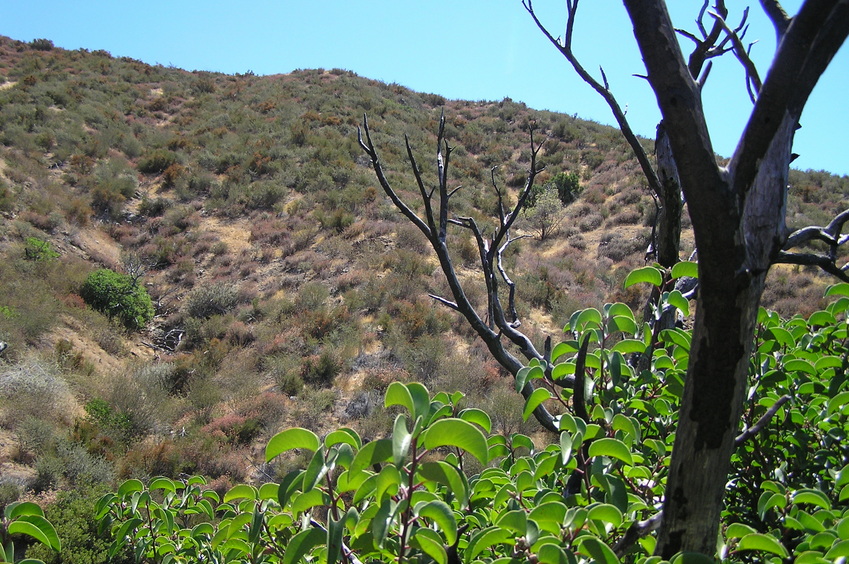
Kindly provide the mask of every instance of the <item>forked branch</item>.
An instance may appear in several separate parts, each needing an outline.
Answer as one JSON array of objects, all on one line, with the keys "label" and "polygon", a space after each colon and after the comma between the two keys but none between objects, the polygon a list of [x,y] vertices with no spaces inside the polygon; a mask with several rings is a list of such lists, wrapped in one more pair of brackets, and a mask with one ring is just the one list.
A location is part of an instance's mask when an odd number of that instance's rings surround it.
[{"label": "forked branch", "polygon": [[[378,154],[371,137],[366,116],[358,133],[359,144],[370,159],[378,181],[386,194],[400,212],[424,234],[436,254],[453,299],[430,294],[435,301],[461,314],[484,343],[497,362],[515,377],[524,365],[505,346],[504,337],[518,348],[526,359],[544,360],[527,336],[518,331],[514,300],[514,286],[500,263],[500,254],[512,240],[509,232],[524,206],[538,171],[536,158],[542,147],[536,144],[531,133],[531,164],[525,186],[516,205],[510,213],[504,213],[503,196],[495,184],[500,208],[498,225],[490,239],[486,239],[473,218],[449,218],[450,199],[458,189],[449,189],[448,175],[451,149],[444,138],[444,114],[441,118],[437,140],[436,168],[437,186],[429,190],[420,172],[408,139],[406,148],[424,209],[424,219],[409,207],[393,188],[386,177]],[[460,226],[471,231],[478,245],[481,271],[486,284],[487,298],[487,322],[482,318],[466,295],[450,256],[447,238],[448,225]],[[553,432],[558,432],[557,422],[543,404],[534,409],[534,416],[543,427]],[[499,298],[499,277],[510,287],[509,307],[511,320],[507,320]],[[520,392],[527,400],[535,389],[531,382],[527,382]],[[435,196],[439,198],[438,209],[434,209],[433,200]]]},{"label": "forked branch", "polygon": [[[778,263],[816,266],[845,282],[849,282],[849,263],[839,266],[837,264],[840,249],[849,239],[849,234],[843,234],[843,229],[849,218],[849,208],[840,213],[826,227],[812,226],[804,227],[792,233],[787,240],[773,262]],[[824,252],[795,252],[791,250],[815,241],[824,242],[828,249]]]},{"label": "forked branch", "polygon": [[582,65],[572,51],[572,44],[573,32],[579,0],[567,0],[567,15],[566,30],[562,42],[555,38],[541,22],[534,10],[532,0],[523,0],[522,4],[544,36],[555,46],[573,67],[576,73],[603,98],[610,108],[626,140],[634,153],[652,191],[662,198],[663,188],[647,154],[632,129],[623,111],[615,97],[608,87],[605,77],[602,83],[595,79]]}]

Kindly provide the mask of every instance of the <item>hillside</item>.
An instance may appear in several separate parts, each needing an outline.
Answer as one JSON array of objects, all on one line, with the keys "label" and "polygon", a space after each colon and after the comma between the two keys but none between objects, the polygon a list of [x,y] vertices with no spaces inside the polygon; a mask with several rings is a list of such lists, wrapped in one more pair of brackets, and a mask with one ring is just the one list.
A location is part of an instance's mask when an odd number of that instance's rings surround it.
[{"label": "hillside", "polygon": [[[576,173],[582,189],[555,233],[540,241],[528,221],[518,225],[528,237],[512,246],[506,264],[516,282],[525,330],[536,338],[553,335],[574,310],[615,300],[639,304],[641,295],[620,290],[626,273],[642,263],[656,207],[618,130],[570,116],[531,109],[514,101],[457,101],[373,81],[343,70],[305,70],[279,76],[225,75],[154,66],[101,51],[64,51],[44,39],[26,43],[0,37],[0,321],[0,339],[9,343],[0,363],[0,473],[10,495],[26,487],[41,491],[115,477],[199,472],[225,483],[262,478],[284,470],[262,465],[259,446],[281,426],[295,424],[321,430],[340,423],[357,427],[366,439],[383,434],[391,422],[378,403],[391,380],[420,380],[433,389],[460,390],[504,427],[519,426],[521,406],[505,375],[453,314],[426,296],[446,292],[435,263],[419,233],[386,200],[357,142],[356,128],[366,113],[392,183],[412,195],[417,191],[404,151],[406,134],[427,179],[432,167],[437,123],[443,110],[448,122],[457,210],[487,226],[495,219],[490,169],[497,165],[496,181],[513,193],[524,181],[530,153],[528,125],[546,137],[541,185],[560,173]],[[132,333],[88,306],[79,295],[84,279],[97,268],[136,273],[153,299],[156,317],[146,329]],[[792,173],[790,216],[793,225],[824,224],[846,203],[849,180],[820,172]],[[776,268],[764,304],[786,314],[817,310],[826,278],[801,268]],[[476,250],[465,232],[454,232],[463,275],[473,280]],[[686,235],[683,253],[693,250]]]}]

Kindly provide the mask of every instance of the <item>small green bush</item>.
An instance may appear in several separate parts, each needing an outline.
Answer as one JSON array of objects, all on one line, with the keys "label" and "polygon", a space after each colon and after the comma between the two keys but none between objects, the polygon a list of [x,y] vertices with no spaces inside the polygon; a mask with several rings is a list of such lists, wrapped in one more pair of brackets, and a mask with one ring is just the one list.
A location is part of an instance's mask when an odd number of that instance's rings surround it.
[{"label": "small green bush", "polygon": [[38,261],[48,261],[60,257],[59,253],[52,249],[52,247],[49,241],[42,240],[36,237],[27,237],[25,243],[25,257],[27,260]]},{"label": "small green bush", "polygon": [[91,273],[86,279],[80,291],[81,296],[89,306],[111,317],[115,317],[127,328],[133,330],[141,329],[153,318],[155,311],[149,295],[144,287],[131,277],[108,269],[100,269]]},{"label": "small green bush", "polygon": [[163,149],[155,149],[140,160],[138,164],[138,170],[143,173],[148,174],[158,174],[163,172],[170,166],[178,162],[177,155],[170,151]]}]

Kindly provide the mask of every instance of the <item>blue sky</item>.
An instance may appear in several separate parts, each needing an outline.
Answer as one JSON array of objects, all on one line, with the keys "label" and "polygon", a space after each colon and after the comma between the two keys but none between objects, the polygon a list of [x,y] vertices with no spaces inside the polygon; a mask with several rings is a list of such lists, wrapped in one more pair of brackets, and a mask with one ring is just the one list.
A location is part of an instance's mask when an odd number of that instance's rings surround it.
[{"label": "blue sky", "polygon": [[[232,73],[274,74],[312,68],[343,68],[364,76],[462,100],[499,100],[507,96],[535,108],[564,112],[603,123],[613,123],[609,109],[593,91],[577,78],[569,65],[538,31],[519,0],[290,0],[241,2],[212,0],[148,0],[141,2],[90,0],[4,0],[0,5],[0,34],[24,41],[46,37],[62,48],[104,49],[116,56],[127,56],[153,64]],[[638,134],[652,137],[659,116],[653,95],[644,80],[632,76],[645,72],[620,0],[583,0],[576,29],[575,50],[588,69],[602,68]],[[794,149],[801,156],[793,166],[849,174],[849,111],[846,100],[849,89],[849,48],[844,46],[815,90],[804,113]],[[752,108],[744,89],[743,71],[731,56],[717,62],[703,93],[715,150],[726,157],[731,154]],[[752,4],[747,42],[758,40],[752,54],[764,76],[774,48],[774,32],[756,2],[727,1],[735,24],[745,6]],[[535,8],[555,35],[561,35],[565,20],[564,0],[536,0]],[[701,0],[671,0],[671,13],[676,26],[692,30]],[[802,0],[784,0],[784,9],[794,14]]]}]

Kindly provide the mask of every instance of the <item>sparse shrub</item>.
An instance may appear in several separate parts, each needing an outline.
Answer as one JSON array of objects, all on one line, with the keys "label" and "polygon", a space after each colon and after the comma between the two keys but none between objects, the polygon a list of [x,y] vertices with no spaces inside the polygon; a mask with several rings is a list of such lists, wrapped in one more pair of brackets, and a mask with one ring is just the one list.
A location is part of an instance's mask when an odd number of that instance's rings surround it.
[{"label": "sparse shrub", "polygon": [[32,40],[29,44],[30,48],[34,50],[41,51],[50,51],[54,49],[54,44],[51,40],[44,38],[39,38]]},{"label": "sparse shrub", "polygon": [[342,371],[342,363],[332,351],[326,349],[320,353],[322,354],[309,356],[303,359],[301,371],[301,377],[305,383],[315,387],[331,387],[335,378]]},{"label": "sparse shrub", "polygon": [[137,167],[139,171],[145,174],[158,174],[162,173],[172,165],[176,164],[178,160],[177,154],[164,149],[154,149],[140,160]]},{"label": "sparse shrub", "polygon": [[139,214],[148,217],[156,217],[160,216],[171,206],[171,202],[164,198],[156,198],[152,199],[144,195],[139,205]]},{"label": "sparse shrub", "polygon": [[143,328],[153,318],[155,311],[147,290],[131,277],[108,269],[100,269],[93,272],[87,277],[80,290],[80,294],[89,306],[111,317],[117,318],[127,329],[136,330]]},{"label": "sparse shrub", "polygon": [[60,368],[54,361],[36,357],[30,357],[19,363],[0,366],[0,404],[4,407],[3,411],[6,420],[0,422],[5,426],[13,429],[31,416],[41,420],[70,423],[68,419],[74,408],[75,403],[70,388],[61,374]]},{"label": "sparse shrub", "polygon": [[222,282],[200,286],[191,292],[187,300],[185,311],[188,316],[198,318],[208,318],[214,315],[222,315],[233,309],[239,303],[239,296],[238,289],[234,284]]}]

